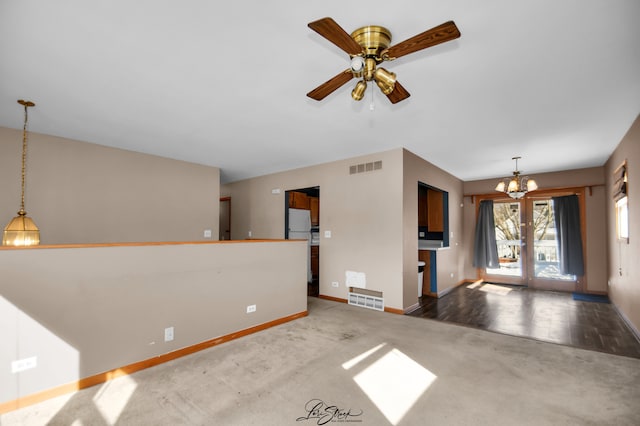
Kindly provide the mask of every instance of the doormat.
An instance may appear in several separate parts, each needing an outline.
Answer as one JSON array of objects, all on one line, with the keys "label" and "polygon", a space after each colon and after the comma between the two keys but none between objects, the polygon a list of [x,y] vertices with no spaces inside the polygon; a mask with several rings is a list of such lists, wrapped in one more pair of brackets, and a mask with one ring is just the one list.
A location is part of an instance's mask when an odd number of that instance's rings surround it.
[{"label": "doormat", "polygon": [[590,302],[605,303],[610,303],[608,296],[604,295],[589,294],[579,293],[573,293],[573,300],[580,301]]}]

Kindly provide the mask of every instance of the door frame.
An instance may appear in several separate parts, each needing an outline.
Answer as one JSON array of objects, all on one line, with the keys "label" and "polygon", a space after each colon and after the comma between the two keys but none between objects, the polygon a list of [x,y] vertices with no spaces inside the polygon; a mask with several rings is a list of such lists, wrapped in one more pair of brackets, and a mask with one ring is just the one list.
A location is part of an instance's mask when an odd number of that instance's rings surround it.
[{"label": "door frame", "polygon": [[[587,287],[586,265],[587,265],[586,247],[587,243],[586,234],[586,203],[585,196],[586,192],[584,187],[581,188],[573,188],[542,190],[538,190],[527,196],[527,224],[526,228],[528,241],[533,241],[534,237],[534,230],[532,225],[533,215],[533,204],[535,200],[545,200],[554,197],[570,195],[577,195],[579,200],[583,257],[585,268],[585,275],[581,276],[576,276],[576,281],[567,281],[536,277],[535,274],[535,264],[533,248],[528,256],[530,268],[527,270],[528,286],[535,289],[559,291],[584,292]],[[569,287],[567,283],[574,283]]]},{"label": "door frame", "polygon": [[[474,199],[476,206],[475,216],[477,222],[480,200],[490,200],[497,202],[520,202],[521,216],[521,257],[522,277],[516,277],[486,274],[485,268],[477,268],[477,275],[478,279],[504,284],[522,285],[537,289],[562,291],[583,292],[587,289],[587,281],[586,268],[588,260],[586,254],[587,241],[586,234],[586,192],[584,187],[570,187],[572,188],[541,189],[528,193],[521,199],[513,199],[503,194],[491,194],[475,195]],[[537,200],[566,195],[577,195],[579,199],[583,253],[585,269],[585,275],[576,277],[576,281],[568,281],[574,284],[569,289],[566,281],[535,277],[535,265],[533,245],[529,246],[528,241],[534,242],[533,215],[533,202]]]},{"label": "door frame", "polygon": [[527,265],[528,257],[526,256],[527,250],[526,243],[527,233],[523,231],[523,223],[526,223],[525,204],[525,199],[514,199],[504,194],[487,194],[475,196],[476,202],[476,223],[478,216],[480,201],[485,200],[493,200],[494,202],[507,202],[512,204],[517,203],[520,205],[520,228],[521,250],[520,254],[521,270],[521,276],[517,277],[515,276],[491,274],[487,274],[485,268],[477,268],[477,275],[478,279],[504,284],[527,286]]}]

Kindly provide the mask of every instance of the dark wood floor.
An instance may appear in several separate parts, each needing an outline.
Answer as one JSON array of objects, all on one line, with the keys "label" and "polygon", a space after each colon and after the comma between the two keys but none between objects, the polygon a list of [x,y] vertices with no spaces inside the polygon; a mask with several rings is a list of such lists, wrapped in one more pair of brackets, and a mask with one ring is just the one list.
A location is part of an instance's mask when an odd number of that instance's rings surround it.
[{"label": "dark wood floor", "polygon": [[534,290],[522,287],[482,283],[484,284],[463,284],[441,298],[421,297],[420,307],[408,315],[455,323],[505,334],[523,337],[631,357],[640,358],[640,344],[628,327],[611,304],[579,301],[574,301],[571,293]]}]

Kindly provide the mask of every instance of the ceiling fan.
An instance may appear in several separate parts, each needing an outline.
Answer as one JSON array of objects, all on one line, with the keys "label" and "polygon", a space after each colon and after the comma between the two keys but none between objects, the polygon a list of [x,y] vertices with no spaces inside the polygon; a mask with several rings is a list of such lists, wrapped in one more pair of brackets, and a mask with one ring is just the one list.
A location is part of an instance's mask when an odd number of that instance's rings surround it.
[{"label": "ceiling fan", "polygon": [[347,53],[351,59],[350,67],[308,93],[308,97],[320,101],[353,78],[360,78],[351,94],[353,99],[357,101],[362,99],[367,87],[367,82],[374,81],[391,102],[395,104],[411,96],[396,79],[396,74],[378,66],[385,61],[390,61],[414,52],[461,37],[460,32],[453,21],[449,21],[390,47],[391,39],[391,34],[389,30],[380,26],[368,26],[357,29],[350,35],[331,18],[327,17],[307,24],[309,27]]}]

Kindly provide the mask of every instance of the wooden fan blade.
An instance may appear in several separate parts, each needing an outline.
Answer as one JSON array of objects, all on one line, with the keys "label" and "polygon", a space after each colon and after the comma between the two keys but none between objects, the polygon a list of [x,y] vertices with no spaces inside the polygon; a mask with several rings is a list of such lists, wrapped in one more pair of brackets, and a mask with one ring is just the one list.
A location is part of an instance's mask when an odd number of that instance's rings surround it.
[{"label": "wooden fan blade", "polygon": [[350,69],[347,69],[311,91],[306,95],[309,97],[318,101],[323,99],[353,78],[353,74]]},{"label": "wooden fan blade", "polygon": [[319,34],[350,55],[357,55],[362,53],[362,47],[341,27],[330,17],[328,17],[309,23],[307,26]]},{"label": "wooden fan blade", "polygon": [[394,89],[391,93],[387,95],[388,99],[394,104],[395,104],[409,97],[410,95],[402,85],[397,81],[395,83]]},{"label": "wooden fan blade", "polygon": [[453,21],[449,21],[408,39],[381,52],[381,56],[386,60],[398,58],[417,51],[456,39],[461,35],[457,27]]}]

